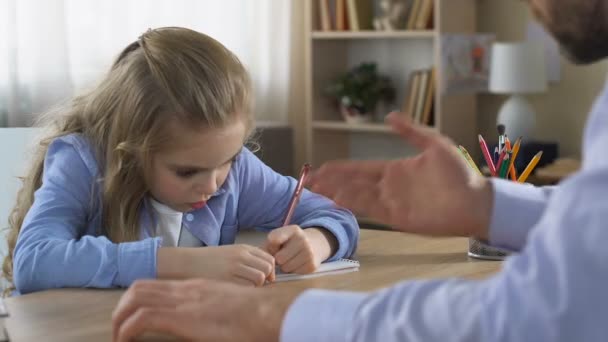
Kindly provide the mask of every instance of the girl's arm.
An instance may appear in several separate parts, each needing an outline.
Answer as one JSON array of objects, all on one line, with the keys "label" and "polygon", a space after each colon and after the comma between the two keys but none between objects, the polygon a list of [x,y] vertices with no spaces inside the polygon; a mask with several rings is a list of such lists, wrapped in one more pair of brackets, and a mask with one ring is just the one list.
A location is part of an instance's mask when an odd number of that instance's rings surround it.
[{"label": "girl's arm", "polygon": [[[278,174],[266,165],[247,149],[243,149],[236,162],[235,168],[237,172],[239,193],[237,216],[239,226],[263,228],[270,230],[281,227],[289,202],[297,183],[295,179]],[[359,235],[359,227],[352,213],[345,209],[337,207],[332,201],[320,195],[304,190],[291,222],[298,225],[303,229],[316,227],[321,228],[331,233],[337,242],[337,250],[329,259],[330,261],[343,257],[350,257],[355,251]]]},{"label": "girl's arm", "polygon": [[136,279],[156,277],[156,253],[160,242],[160,238],[149,238],[141,241],[115,244],[103,236],[96,236],[99,225],[98,221],[101,210],[94,203],[92,190],[96,185],[96,164],[83,139],[76,136],[66,136],[55,140],[49,147],[45,160],[42,185],[35,193],[34,202],[24,220],[14,253],[14,283],[19,293],[24,293],[59,287],[96,287],[101,288],[129,286]]}]

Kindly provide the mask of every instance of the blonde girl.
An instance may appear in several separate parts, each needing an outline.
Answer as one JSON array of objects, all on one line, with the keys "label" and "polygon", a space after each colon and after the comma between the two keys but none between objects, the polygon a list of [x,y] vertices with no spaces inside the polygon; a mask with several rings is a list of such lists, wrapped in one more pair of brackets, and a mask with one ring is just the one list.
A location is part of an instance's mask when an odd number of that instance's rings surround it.
[{"label": "blonde girl", "polygon": [[[106,76],[96,88],[75,98],[48,118],[53,134],[41,142],[10,218],[9,253],[3,264],[4,275],[13,282],[17,294],[61,287],[124,287],[141,278],[179,279],[205,277],[258,286],[273,278],[275,263],[285,272],[309,273],[325,260],[349,256],[355,249],[358,237],[358,227],[352,214],[323,197],[306,191],[296,209],[292,225],[282,227],[281,222],[296,184],[295,179],[276,174],[244,146],[253,129],[251,84],[248,74],[236,56],[211,37],[185,28],[167,27],[148,31],[122,51]],[[253,227],[270,230],[265,249],[233,244],[239,229]]]}]

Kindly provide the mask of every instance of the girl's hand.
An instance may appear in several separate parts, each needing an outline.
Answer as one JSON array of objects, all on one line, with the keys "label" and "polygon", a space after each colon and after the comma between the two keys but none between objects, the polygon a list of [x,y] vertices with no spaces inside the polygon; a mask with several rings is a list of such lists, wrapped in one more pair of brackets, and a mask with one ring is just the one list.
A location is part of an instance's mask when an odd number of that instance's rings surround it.
[{"label": "girl's hand", "polygon": [[266,280],[274,281],[274,270],[275,260],[271,255],[259,248],[253,246],[240,244],[214,247],[192,248],[162,248],[158,250],[157,273],[158,279],[172,279],[205,278],[228,281],[239,284],[251,286],[262,286]]},{"label": "girl's hand", "polygon": [[337,242],[333,234],[326,230],[321,228],[312,228],[302,229],[296,225],[291,225],[275,229],[268,234],[265,249],[273,256],[283,272],[290,273],[306,274],[314,272],[321,263],[332,255],[336,248]]}]

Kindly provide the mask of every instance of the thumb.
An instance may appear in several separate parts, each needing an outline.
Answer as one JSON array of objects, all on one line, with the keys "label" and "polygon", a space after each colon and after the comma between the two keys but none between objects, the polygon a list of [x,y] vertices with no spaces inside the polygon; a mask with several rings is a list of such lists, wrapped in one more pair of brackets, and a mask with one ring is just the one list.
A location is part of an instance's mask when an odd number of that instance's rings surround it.
[{"label": "thumb", "polygon": [[282,245],[290,239],[291,233],[287,230],[282,228],[278,228],[271,231],[267,236],[267,237],[264,249],[270,254],[274,256],[281,248]]},{"label": "thumb", "polygon": [[429,128],[414,124],[407,116],[397,112],[391,112],[386,118],[386,120],[391,126],[393,130],[405,140],[413,145],[418,149],[423,150],[435,143],[440,139],[440,135]]}]

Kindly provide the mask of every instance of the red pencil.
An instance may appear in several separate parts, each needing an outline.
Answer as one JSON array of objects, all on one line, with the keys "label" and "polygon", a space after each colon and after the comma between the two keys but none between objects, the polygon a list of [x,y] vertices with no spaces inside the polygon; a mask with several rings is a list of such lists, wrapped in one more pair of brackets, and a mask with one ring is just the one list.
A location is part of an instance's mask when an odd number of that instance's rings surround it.
[{"label": "red pencil", "polygon": [[479,133],[478,137],[481,150],[485,160],[489,168],[490,172],[492,176],[496,176],[496,169],[486,143],[482,136]]},{"label": "red pencil", "polygon": [[289,225],[302,192],[303,186],[310,169],[310,164],[304,164],[301,171],[299,179],[291,199],[288,208],[285,218],[283,222],[283,226]]}]

